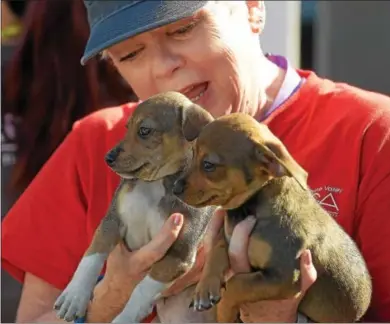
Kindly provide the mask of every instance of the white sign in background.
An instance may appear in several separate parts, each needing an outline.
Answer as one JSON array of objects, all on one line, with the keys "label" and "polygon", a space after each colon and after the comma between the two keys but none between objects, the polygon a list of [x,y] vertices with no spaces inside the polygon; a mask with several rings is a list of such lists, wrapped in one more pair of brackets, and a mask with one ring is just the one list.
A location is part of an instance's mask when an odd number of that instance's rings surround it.
[{"label": "white sign in background", "polygon": [[300,66],[300,49],[301,35],[300,31],[301,25],[301,1],[273,1],[265,1],[266,11],[266,18],[265,29],[260,38],[263,50],[265,52],[282,55],[287,57],[294,67],[299,68]]}]

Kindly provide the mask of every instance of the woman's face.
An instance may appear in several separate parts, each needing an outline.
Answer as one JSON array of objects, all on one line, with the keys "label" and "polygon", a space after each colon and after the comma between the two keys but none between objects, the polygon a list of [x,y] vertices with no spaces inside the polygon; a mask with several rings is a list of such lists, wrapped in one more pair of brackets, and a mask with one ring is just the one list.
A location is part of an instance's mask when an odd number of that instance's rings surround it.
[{"label": "woman's face", "polygon": [[155,94],[166,91],[177,91],[182,93],[205,108],[216,117],[236,111],[243,111],[248,106],[258,104],[258,90],[254,79],[256,66],[255,62],[259,59],[258,54],[260,50],[255,18],[251,16],[253,12],[241,1],[237,4],[216,4],[212,2],[193,16],[148,32],[139,35],[111,47],[108,52],[114,64],[124,78],[131,86],[139,98],[143,100]]}]

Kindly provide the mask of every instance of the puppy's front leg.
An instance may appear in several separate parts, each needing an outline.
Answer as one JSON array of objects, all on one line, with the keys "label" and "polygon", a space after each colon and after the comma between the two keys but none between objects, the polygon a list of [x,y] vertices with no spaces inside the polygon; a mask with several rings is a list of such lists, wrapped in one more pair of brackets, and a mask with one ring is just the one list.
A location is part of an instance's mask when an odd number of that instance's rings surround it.
[{"label": "puppy's front leg", "polygon": [[195,310],[200,311],[207,310],[218,303],[220,301],[222,289],[225,285],[225,275],[231,265],[229,265],[228,246],[224,234],[224,228],[221,228],[216,243],[208,255],[203,269],[201,277],[196,287],[194,298],[191,305]]},{"label": "puppy's front leg", "polygon": [[299,269],[290,276],[288,275],[280,278],[279,271],[275,269],[275,273],[273,270],[260,271],[249,273],[241,273],[234,276],[227,282],[226,291],[218,306],[218,310],[217,314],[218,322],[231,323],[236,321],[240,305],[247,303],[251,303],[264,300],[281,300],[291,298],[300,293],[300,284]]},{"label": "puppy's front leg", "polygon": [[196,247],[194,247],[193,251],[186,246],[185,242],[181,241],[182,242],[176,242],[162,259],[154,264],[148,274],[135,288],[130,299],[121,313],[114,319],[113,323],[138,323],[148,315],[151,313],[156,300],[160,297],[161,293],[172,285],[174,281],[186,272],[191,269],[195,261],[196,251]]},{"label": "puppy's front leg", "polygon": [[97,279],[109,254],[114,248],[120,240],[120,221],[115,212],[114,208],[110,208],[109,212],[101,222],[94,235],[92,242],[82,258],[69,284],[58,298],[55,303],[54,307],[57,311],[58,318],[68,321],[72,321],[76,318],[84,316],[94,288]]}]

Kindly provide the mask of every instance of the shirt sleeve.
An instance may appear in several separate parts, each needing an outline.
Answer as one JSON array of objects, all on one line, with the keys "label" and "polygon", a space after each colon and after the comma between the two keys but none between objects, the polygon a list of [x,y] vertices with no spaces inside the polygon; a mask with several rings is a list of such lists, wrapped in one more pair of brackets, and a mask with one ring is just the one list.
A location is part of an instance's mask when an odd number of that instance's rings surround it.
[{"label": "shirt sleeve", "polygon": [[88,174],[88,157],[81,140],[82,134],[82,127],[76,127],[70,133],[52,156],[46,163],[29,186],[10,210],[2,223],[2,267],[17,279],[22,282],[27,271],[60,289],[64,289],[76,268],[79,261],[88,245],[88,240],[86,230],[86,178]]},{"label": "shirt sleeve", "polygon": [[373,296],[371,306],[366,315],[365,321],[376,322],[390,322],[390,111],[387,110],[366,129],[362,144],[362,151],[360,165],[360,180],[358,198],[356,225],[356,240],[366,261],[370,273],[373,281]]}]

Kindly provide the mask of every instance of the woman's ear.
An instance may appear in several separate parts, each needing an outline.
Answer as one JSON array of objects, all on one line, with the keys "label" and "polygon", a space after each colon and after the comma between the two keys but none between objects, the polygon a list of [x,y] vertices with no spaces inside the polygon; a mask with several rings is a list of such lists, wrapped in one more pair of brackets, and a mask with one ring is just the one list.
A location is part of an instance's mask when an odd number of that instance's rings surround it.
[{"label": "woman's ear", "polygon": [[265,6],[264,1],[246,1],[246,2],[248,9],[248,13],[249,21],[252,31],[257,34],[261,34],[264,29],[266,12],[265,11]]}]

